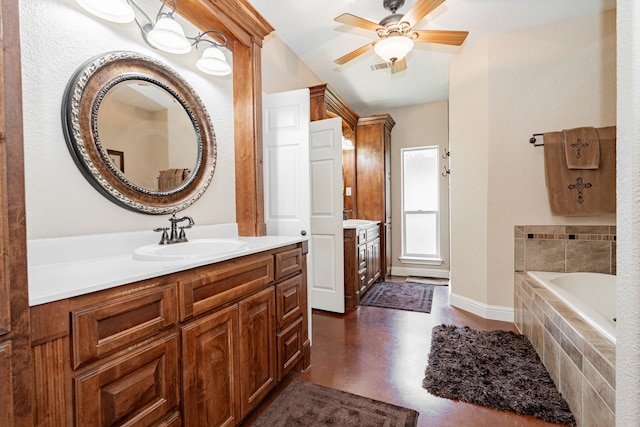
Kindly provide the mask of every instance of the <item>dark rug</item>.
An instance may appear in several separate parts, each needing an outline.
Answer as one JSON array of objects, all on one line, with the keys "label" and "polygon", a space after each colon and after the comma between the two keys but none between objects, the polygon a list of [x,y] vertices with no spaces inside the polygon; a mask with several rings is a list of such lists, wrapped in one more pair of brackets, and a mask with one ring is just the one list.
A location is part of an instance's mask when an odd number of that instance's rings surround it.
[{"label": "dark rug", "polygon": [[360,303],[361,305],[388,308],[402,310],[430,313],[431,309],[434,290],[434,285],[387,282],[381,281],[373,286],[364,296]]},{"label": "dark rug", "polygon": [[421,277],[409,276],[405,278],[405,282],[408,283],[429,284],[431,285],[446,286],[450,283],[448,278]]},{"label": "dark rug", "polygon": [[423,383],[423,387],[434,395],[450,399],[533,416],[544,421],[575,426],[576,422],[565,400],[558,391],[536,352],[526,337],[509,331],[480,331],[465,327],[446,325],[433,327],[431,349]]},{"label": "dark rug", "polygon": [[416,411],[342,391],[295,379],[285,389],[252,425],[254,427],[290,427],[301,426],[305,427],[326,426],[372,426],[409,427],[416,426],[418,414]]}]

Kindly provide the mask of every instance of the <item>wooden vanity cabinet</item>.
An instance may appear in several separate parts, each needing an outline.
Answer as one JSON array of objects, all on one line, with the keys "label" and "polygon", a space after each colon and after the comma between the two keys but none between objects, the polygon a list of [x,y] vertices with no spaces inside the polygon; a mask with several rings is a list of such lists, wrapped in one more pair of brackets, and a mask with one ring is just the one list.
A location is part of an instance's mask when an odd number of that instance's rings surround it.
[{"label": "wooden vanity cabinet", "polygon": [[391,132],[396,123],[388,113],[374,116],[362,117],[358,119],[356,138],[356,157],[357,212],[358,218],[379,221],[383,225],[380,240],[380,251],[382,274],[383,278],[391,274]]},{"label": "wooden vanity cabinet", "polygon": [[345,308],[349,309],[354,309],[358,306],[363,295],[372,286],[381,279],[380,236],[380,225],[376,224],[366,227],[343,229],[344,257]]},{"label": "wooden vanity cabinet", "polygon": [[307,242],[293,245],[86,295],[32,307],[32,343],[36,381],[36,426],[110,426],[114,425],[167,426],[235,426],[261,402],[284,376],[293,369],[304,369],[310,351],[307,327],[306,266]]}]

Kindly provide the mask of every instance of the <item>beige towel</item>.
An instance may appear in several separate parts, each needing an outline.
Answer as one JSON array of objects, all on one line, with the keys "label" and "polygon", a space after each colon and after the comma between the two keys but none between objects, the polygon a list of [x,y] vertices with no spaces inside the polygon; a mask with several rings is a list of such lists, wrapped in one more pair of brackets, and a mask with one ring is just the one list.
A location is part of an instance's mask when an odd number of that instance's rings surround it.
[{"label": "beige towel", "polygon": [[598,133],[594,127],[582,127],[573,129],[563,130],[564,138],[564,146],[567,165],[569,169],[598,169],[600,165],[600,147]]},{"label": "beige towel", "polygon": [[179,186],[188,176],[190,172],[189,169],[167,169],[159,172],[158,183],[158,191],[168,191],[173,189]]},{"label": "beige towel", "polygon": [[595,129],[599,137],[600,153],[600,169],[567,169],[564,142],[564,134],[560,132],[544,133],[545,178],[552,215],[569,216],[591,216],[616,212],[616,127],[607,127]]}]

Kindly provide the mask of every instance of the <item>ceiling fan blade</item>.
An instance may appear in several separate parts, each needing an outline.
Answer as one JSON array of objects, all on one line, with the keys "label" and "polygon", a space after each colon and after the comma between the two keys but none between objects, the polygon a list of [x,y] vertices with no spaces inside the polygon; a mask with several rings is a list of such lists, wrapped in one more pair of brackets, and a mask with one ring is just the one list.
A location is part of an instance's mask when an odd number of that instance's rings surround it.
[{"label": "ceiling fan blade", "polygon": [[382,27],[377,23],[373,22],[348,13],[344,13],[334,19],[334,21],[345,24],[354,26],[368,30],[375,31]]},{"label": "ceiling fan blade", "polygon": [[407,69],[407,63],[405,58],[402,59],[397,61],[391,65],[391,73],[394,74],[403,71]]},{"label": "ceiling fan blade", "polygon": [[413,32],[417,34],[417,37],[415,41],[459,46],[464,42],[469,32],[467,31],[432,30],[417,30]]},{"label": "ceiling fan blade", "polygon": [[390,67],[389,63],[383,62],[384,63],[379,63],[371,65],[370,66],[371,71],[375,71],[388,68]]},{"label": "ceiling fan blade", "polygon": [[394,74],[403,71],[407,69],[407,63],[405,57],[401,60],[397,61],[393,64],[386,62],[370,65],[370,69],[373,71],[384,69],[391,68],[391,73]]},{"label": "ceiling fan blade", "polygon": [[412,27],[446,0],[418,0],[408,12],[403,16],[402,21],[405,21],[409,23],[411,27]]},{"label": "ceiling fan blade", "polygon": [[358,56],[367,52],[373,48],[376,42],[371,42],[337,59],[333,62],[339,65],[342,65],[350,61]]}]

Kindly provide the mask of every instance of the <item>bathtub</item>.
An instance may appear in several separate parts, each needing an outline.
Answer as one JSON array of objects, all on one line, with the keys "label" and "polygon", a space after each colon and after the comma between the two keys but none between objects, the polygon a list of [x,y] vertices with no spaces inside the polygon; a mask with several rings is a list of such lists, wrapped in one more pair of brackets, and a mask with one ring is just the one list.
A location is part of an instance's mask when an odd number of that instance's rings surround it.
[{"label": "bathtub", "polygon": [[607,274],[578,272],[572,273],[530,271],[526,273],[549,290],[578,314],[590,325],[615,344],[616,340],[616,325],[615,321],[616,315],[616,276]]}]

